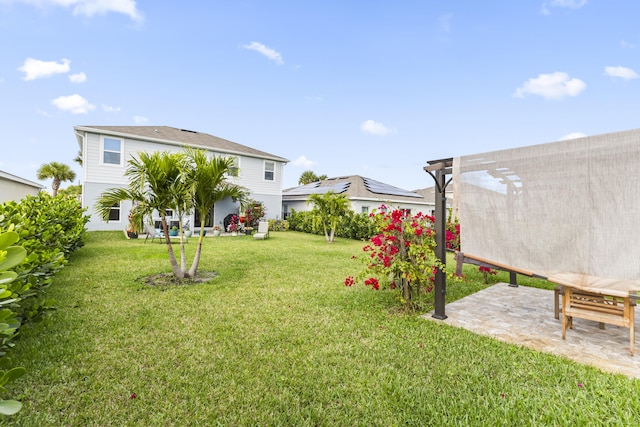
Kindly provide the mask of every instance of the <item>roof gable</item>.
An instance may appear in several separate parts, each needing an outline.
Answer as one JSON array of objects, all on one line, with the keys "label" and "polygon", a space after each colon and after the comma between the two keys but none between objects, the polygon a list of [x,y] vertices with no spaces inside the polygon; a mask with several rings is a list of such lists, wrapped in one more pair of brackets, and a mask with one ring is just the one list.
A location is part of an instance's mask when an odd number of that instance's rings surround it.
[{"label": "roof gable", "polygon": [[184,145],[226,153],[262,158],[287,163],[288,159],[265,152],[237,143],[205,133],[165,126],[74,126],[75,131],[83,131],[142,140],[150,142],[160,143],[183,146]]}]

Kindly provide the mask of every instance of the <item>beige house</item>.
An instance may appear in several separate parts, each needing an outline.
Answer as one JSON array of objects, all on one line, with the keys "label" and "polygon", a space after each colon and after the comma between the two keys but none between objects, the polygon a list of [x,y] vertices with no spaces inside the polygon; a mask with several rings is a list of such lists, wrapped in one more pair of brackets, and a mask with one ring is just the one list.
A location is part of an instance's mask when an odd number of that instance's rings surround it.
[{"label": "beige house", "polygon": [[42,185],[0,170],[0,203],[3,203],[7,201],[18,201],[27,196],[28,195],[37,195],[40,191],[46,188]]}]

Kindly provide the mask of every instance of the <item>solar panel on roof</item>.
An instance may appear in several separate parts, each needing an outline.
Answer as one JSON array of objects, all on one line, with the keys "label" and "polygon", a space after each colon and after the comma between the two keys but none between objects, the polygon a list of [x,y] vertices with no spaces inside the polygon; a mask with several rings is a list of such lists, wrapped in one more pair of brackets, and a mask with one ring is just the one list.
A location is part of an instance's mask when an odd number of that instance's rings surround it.
[{"label": "solar panel on roof", "polygon": [[285,191],[284,194],[288,196],[297,195],[324,194],[331,191],[337,194],[342,193],[348,189],[350,185],[350,182],[342,182],[331,185],[325,186],[320,186],[320,182],[313,183],[294,188],[290,190]]},{"label": "solar panel on roof", "polygon": [[377,181],[367,178],[363,178],[365,186],[369,191],[376,194],[380,194],[393,195],[407,197],[422,198],[422,196],[416,193],[396,187]]}]

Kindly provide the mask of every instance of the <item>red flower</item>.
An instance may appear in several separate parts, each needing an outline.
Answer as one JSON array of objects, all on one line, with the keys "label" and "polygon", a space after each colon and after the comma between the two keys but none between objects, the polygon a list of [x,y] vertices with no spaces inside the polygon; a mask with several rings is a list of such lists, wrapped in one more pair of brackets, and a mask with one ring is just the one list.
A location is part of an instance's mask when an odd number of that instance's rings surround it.
[{"label": "red flower", "polygon": [[379,283],[377,279],[372,277],[373,278],[366,279],[364,283],[368,286],[372,286],[373,289],[378,290],[379,290]]},{"label": "red flower", "polygon": [[135,392],[130,395],[130,399],[135,399],[137,396]]},{"label": "red flower", "polygon": [[349,287],[353,285],[355,282],[354,278],[352,276],[348,276],[345,280],[344,284]]}]

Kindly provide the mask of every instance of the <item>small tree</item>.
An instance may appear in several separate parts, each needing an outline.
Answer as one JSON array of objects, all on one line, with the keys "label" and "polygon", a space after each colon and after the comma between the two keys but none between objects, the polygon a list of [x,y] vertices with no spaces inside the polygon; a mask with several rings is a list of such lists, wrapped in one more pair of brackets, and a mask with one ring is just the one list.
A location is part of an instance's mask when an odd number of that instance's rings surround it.
[{"label": "small tree", "polygon": [[76,177],[75,173],[68,165],[57,162],[52,162],[41,165],[37,172],[37,179],[42,180],[53,178],[52,187],[52,196],[56,196],[60,187],[61,182],[66,181],[73,181]]},{"label": "small tree", "polygon": [[402,210],[394,210],[390,212],[372,212],[370,216],[380,228],[381,232],[370,239],[370,243],[363,248],[364,253],[360,260],[366,265],[365,269],[355,276],[349,276],[345,281],[345,286],[352,286],[357,281],[369,276],[364,280],[364,284],[377,291],[382,286],[391,289],[397,289],[401,292],[400,300],[410,312],[419,307],[418,297],[422,294],[431,292],[433,288],[433,281],[435,269],[442,268],[434,252],[435,246],[433,218],[419,213],[412,217],[406,216]]},{"label": "small tree", "polygon": [[350,208],[350,202],[345,195],[333,193],[331,190],[323,194],[311,194],[307,200],[307,203],[314,203],[312,214],[316,223],[322,226],[327,243],[332,243],[334,240],[336,229],[344,216]]}]

